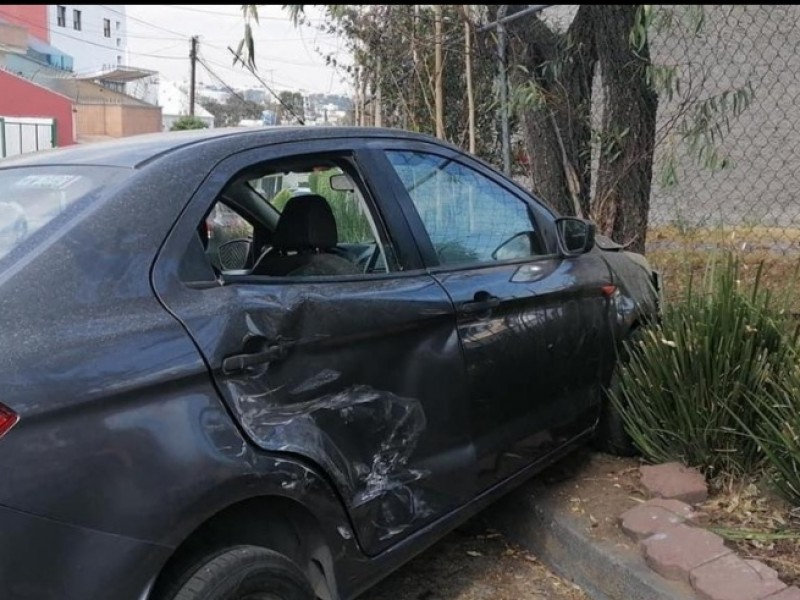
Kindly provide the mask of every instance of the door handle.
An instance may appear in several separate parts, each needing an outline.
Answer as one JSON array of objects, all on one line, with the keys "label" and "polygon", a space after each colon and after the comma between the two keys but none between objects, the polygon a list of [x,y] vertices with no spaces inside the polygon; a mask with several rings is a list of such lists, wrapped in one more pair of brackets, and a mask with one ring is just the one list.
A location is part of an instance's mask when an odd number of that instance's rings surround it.
[{"label": "door handle", "polygon": [[229,374],[245,370],[248,368],[261,365],[270,362],[281,360],[288,354],[288,348],[282,344],[280,345],[272,345],[263,350],[250,353],[245,353],[229,356],[223,359],[222,364],[222,369],[224,373]]},{"label": "door handle", "polygon": [[472,301],[464,302],[459,309],[462,314],[473,314],[486,312],[499,307],[501,303],[501,299],[484,291],[480,291],[474,294],[474,297]]}]

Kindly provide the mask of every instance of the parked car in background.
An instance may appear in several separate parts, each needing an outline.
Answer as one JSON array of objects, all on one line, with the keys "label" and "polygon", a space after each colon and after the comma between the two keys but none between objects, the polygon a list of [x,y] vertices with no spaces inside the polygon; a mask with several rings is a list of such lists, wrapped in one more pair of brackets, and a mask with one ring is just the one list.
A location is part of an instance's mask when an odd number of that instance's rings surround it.
[{"label": "parked car in background", "polygon": [[[531,194],[480,160],[431,137],[385,129],[300,127],[259,130],[219,129],[158,134],[36,154],[0,163],[0,199],[37,213],[37,226],[0,252],[0,300],[4,316],[0,353],[0,596],[12,600],[104,599],[143,600],[351,599],[497,498],[601,431],[600,441],[619,449],[626,439],[603,393],[613,378],[620,343],[658,314],[657,277],[645,260],[596,235],[591,222],[558,216]],[[223,255],[213,228],[236,228],[237,252]],[[272,183],[308,180],[308,193],[284,193]]]}]

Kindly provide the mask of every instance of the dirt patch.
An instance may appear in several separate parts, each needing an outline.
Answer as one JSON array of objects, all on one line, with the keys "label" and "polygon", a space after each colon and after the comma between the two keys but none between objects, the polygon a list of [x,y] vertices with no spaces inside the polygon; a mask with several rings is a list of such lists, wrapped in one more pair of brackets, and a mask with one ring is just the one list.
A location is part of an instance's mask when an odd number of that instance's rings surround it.
[{"label": "dirt patch", "polygon": [[767,486],[758,482],[741,481],[737,482],[712,482],[710,499],[699,507],[700,515],[699,523],[725,538],[728,546],[736,550],[740,556],[759,560],[776,570],[783,581],[790,585],[800,585],[800,508],[794,508],[770,491]]},{"label": "dirt patch", "polygon": [[556,576],[525,550],[509,542],[500,534],[488,528],[480,515],[438,543],[359,598],[359,600],[587,600],[585,594],[574,585]]},{"label": "dirt patch", "polygon": [[639,467],[642,463],[636,459],[615,457],[586,451],[580,451],[544,471],[539,480],[562,499],[572,512],[585,517],[587,524],[587,531],[593,536],[630,548],[635,546],[622,532],[618,524],[619,516],[628,509],[645,501],[647,497],[639,481]]}]

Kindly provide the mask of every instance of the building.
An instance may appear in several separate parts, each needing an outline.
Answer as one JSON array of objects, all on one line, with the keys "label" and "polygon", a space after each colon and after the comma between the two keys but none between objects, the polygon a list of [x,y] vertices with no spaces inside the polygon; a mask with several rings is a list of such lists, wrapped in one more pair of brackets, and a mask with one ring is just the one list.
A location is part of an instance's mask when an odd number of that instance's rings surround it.
[{"label": "building", "polygon": [[[127,21],[125,5],[0,5],[0,23],[8,27],[18,27],[24,29],[28,34],[26,55],[36,61],[71,73],[80,78],[95,80],[115,91],[126,93],[151,104],[156,104],[158,96],[158,74],[154,71],[138,69],[128,63],[127,40]],[[14,67],[10,66],[13,72],[20,73]],[[0,52],[4,48],[0,41]]]},{"label": "building", "polygon": [[[167,81],[163,81],[159,88],[159,102],[162,112],[162,131],[168,131],[179,118],[189,115],[189,95],[177,82]],[[213,115],[197,103],[195,103],[194,110],[194,116],[203,121],[210,129],[215,126]]]},{"label": "building", "polygon": [[82,74],[111,69],[118,66],[127,66],[127,23],[124,5],[0,5],[0,19],[10,24],[24,28],[30,35],[72,58],[71,71]]},{"label": "building", "polygon": [[[0,122],[2,126],[0,133],[0,158],[32,150],[71,145],[76,142],[74,107],[72,99],[31,81],[0,68]],[[25,132],[33,126],[35,141],[33,145],[24,140]]]},{"label": "building", "polygon": [[161,131],[161,110],[155,103],[158,93],[158,75],[155,71],[136,69],[125,64],[125,6],[63,5],[0,5],[0,116],[13,119],[27,127],[33,123],[38,137],[49,118],[51,125],[51,141],[58,146],[98,139]]},{"label": "building", "polygon": [[120,66],[128,66],[125,5],[46,5],[47,9],[48,42],[71,56],[74,62],[73,68],[76,73],[83,74],[110,70]]}]

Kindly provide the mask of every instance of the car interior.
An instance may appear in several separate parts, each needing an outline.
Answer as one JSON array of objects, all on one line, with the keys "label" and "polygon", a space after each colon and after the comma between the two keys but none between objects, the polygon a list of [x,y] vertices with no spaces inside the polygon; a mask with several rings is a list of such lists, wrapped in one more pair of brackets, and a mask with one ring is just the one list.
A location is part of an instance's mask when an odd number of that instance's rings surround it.
[{"label": "car interior", "polygon": [[346,160],[307,158],[250,169],[240,174],[226,185],[198,228],[207,258],[221,276],[313,277],[336,277],[383,273],[392,270],[387,250],[388,246],[376,225],[365,197]]}]

